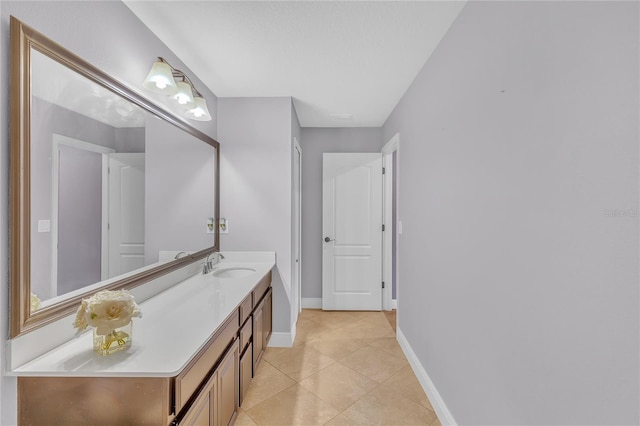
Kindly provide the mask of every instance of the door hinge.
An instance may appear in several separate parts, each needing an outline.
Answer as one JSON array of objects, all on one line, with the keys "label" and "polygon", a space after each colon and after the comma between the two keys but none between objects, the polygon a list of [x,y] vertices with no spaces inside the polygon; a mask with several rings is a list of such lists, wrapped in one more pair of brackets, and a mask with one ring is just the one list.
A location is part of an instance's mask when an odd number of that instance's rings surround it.
[{"label": "door hinge", "polygon": [[385,226],[383,223],[382,228],[383,233],[385,230]]},{"label": "door hinge", "polygon": [[383,290],[385,287],[385,283],[383,280],[382,285]]},{"label": "door hinge", "polygon": [[384,166],[382,169],[382,174],[385,174],[386,173],[386,169]]}]

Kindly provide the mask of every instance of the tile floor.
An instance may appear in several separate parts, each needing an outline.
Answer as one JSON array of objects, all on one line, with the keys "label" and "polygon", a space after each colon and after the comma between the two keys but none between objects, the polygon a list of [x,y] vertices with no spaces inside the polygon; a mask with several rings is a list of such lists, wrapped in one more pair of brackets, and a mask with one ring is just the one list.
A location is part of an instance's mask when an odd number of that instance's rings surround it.
[{"label": "tile floor", "polygon": [[325,312],[318,310],[303,310],[298,320],[297,333],[293,348],[267,348],[235,423],[236,426],[257,425],[336,425],[441,425],[438,419],[396,340],[395,333],[395,314],[382,312]]}]

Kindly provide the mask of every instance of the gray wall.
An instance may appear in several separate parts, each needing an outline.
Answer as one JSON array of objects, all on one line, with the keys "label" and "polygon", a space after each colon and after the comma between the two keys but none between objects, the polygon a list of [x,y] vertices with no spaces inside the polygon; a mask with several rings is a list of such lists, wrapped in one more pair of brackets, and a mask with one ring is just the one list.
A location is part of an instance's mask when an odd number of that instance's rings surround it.
[{"label": "gray wall", "polygon": [[266,251],[276,251],[277,265],[273,273],[273,322],[274,332],[289,333],[291,328],[290,315],[292,232],[291,226],[292,216],[292,153],[292,103],[289,97],[272,98],[220,98],[218,102],[219,139],[223,147],[221,151],[221,216],[229,219],[229,234],[221,234],[221,250]]},{"label": "gray wall", "polygon": [[302,298],[322,298],[322,168],[322,153],[359,152],[380,152],[385,142],[381,128],[303,128],[301,133],[302,165]]},{"label": "gray wall", "polygon": [[[187,73],[207,99],[213,120],[209,122],[189,122],[215,139],[217,131],[216,110],[216,97],[171,51],[120,2],[112,1],[73,2],[65,1],[9,1],[3,0],[0,5],[0,129],[0,227],[0,313],[0,330],[8,331],[8,275],[9,248],[8,243],[9,94],[9,15],[15,16],[103,70],[144,94],[141,84],[156,56],[162,56]],[[5,352],[0,350],[0,363],[2,375],[0,381],[0,424],[8,425],[16,423],[16,389],[15,378],[5,376]]]},{"label": "gray wall", "polygon": [[216,159],[216,150],[193,136],[147,113],[146,126],[145,183],[145,264],[157,263],[159,251],[182,251],[195,252],[214,245],[214,234],[207,233],[207,219],[215,216],[214,205],[214,191]]},{"label": "gray wall", "polygon": [[404,223],[399,242],[398,325],[459,424],[639,424],[639,316],[638,261],[639,17],[638,2],[469,2],[383,127],[386,140],[399,131],[400,220]]}]

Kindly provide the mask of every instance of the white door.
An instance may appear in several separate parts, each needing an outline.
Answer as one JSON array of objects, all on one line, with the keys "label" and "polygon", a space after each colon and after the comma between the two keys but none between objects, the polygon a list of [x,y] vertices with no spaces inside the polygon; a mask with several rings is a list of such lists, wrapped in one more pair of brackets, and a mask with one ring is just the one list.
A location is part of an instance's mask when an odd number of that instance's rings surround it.
[{"label": "white door", "polygon": [[323,286],[323,310],[381,310],[382,302],[382,163],[381,153],[324,153],[323,158],[323,270],[322,278]]},{"label": "white door", "polygon": [[109,155],[109,252],[108,263],[109,277],[117,276],[144,266],[145,232],[145,226],[144,217],[145,213],[144,176],[144,153],[118,153]]},{"label": "white door", "polygon": [[294,138],[294,226],[294,293],[293,297],[294,303],[294,318],[297,318],[297,314],[301,312],[302,307],[301,300],[301,148],[296,138]]}]

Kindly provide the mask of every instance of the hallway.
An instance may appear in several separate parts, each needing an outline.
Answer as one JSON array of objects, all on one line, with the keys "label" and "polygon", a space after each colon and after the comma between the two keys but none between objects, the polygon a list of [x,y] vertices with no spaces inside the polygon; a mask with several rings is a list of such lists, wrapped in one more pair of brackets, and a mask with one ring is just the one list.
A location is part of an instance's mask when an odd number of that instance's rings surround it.
[{"label": "hallway", "polygon": [[293,348],[268,348],[241,408],[235,425],[371,425],[441,425],[396,340],[395,333],[395,312],[329,312],[305,309],[300,315],[297,326],[297,334]]}]

